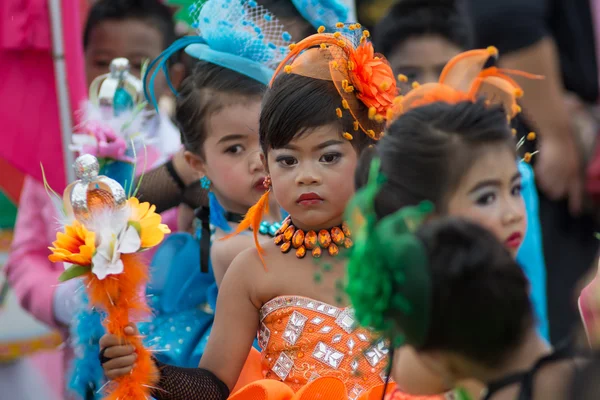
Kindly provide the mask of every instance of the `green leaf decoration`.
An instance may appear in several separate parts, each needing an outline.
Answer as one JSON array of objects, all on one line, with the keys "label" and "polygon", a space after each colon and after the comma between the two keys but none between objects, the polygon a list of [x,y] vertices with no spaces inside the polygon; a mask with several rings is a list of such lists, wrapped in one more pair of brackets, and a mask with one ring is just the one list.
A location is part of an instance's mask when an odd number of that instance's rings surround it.
[{"label": "green leaf decoration", "polygon": [[433,204],[425,201],[416,206],[403,208],[381,219],[376,215],[374,203],[385,182],[380,172],[380,159],[373,159],[371,166],[367,185],[356,193],[346,209],[346,220],[352,230],[354,242],[347,267],[348,279],[346,290],[352,302],[357,320],[364,326],[369,327],[382,334],[396,344],[406,339],[412,344],[418,344],[426,335],[429,324],[429,315],[430,283],[427,265],[427,254],[423,245],[413,233],[433,210]]},{"label": "green leaf decoration", "polygon": [[62,273],[58,278],[59,282],[64,282],[81,276],[84,275],[90,271],[91,267],[87,266],[73,265]]}]

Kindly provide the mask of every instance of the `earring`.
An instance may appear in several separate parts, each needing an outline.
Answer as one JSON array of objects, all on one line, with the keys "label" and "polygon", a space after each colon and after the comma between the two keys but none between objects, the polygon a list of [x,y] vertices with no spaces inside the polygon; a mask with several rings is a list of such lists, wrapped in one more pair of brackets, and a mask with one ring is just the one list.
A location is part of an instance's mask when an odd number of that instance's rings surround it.
[{"label": "earring", "polygon": [[265,189],[269,190],[271,188],[272,182],[271,178],[270,176],[266,176],[263,183]]},{"label": "earring", "polygon": [[211,183],[210,179],[205,176],[204,176],[200,179],[200,183],[202,188],[207,190],[210,189]]}]

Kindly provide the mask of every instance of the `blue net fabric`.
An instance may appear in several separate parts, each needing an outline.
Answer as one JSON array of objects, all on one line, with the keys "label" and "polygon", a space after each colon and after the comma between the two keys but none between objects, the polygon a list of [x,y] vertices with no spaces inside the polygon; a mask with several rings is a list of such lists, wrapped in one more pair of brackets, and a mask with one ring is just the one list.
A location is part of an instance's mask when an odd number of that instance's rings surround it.
[{"label": "blue net fabric", "polygon": [[194,25],[199,35],[205,40],[207,45],[213,50],[238,56],[248,60],[260,63],[274,70],[287,53],[291,38],[290,34],[286,32],[283,25],[273,14],[253,0],[209,0],[196,9],[197,19]]},{"label": "blue net fabric", "polygon": [[190,11],[195,15],[193,26],[205,43],[195,43],[186,47],[186,52],[193,57],[216,64],[243,74],[265,84],[269,82],[274,70],[287,53],[292,39],[290,34],[286,32],[283,25],[273,14],[253,0],[211,0],[202,2],[191,7]]},{"label": "blue net fabric", "polygon": [[178,40],[151,62],[144,77],[144,95],[156,109],[158,105],[154,91],[154,84],[157,74],[162,70],[172,91],[176,93],[168,77],[167,61],[182,48],[192,57],[230,69],[267,85],[276,67],[285,56],[292,41],[292,37],[273,14],[253,0],[202,0],[190,6],[189,11],[195,22],[191,25],[197,30],[198,36],[187,36]]}]

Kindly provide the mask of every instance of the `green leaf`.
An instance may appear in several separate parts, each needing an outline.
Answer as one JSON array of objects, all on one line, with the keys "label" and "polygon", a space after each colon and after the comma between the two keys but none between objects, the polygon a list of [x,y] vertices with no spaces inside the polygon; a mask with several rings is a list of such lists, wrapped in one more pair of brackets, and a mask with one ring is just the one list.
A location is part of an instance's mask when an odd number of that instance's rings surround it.
[{"label": "green leaf", "polygon": [[91,267],[87,266],[73,265],[62,273],[58,278],[59,282],[65,282],[71,279],[76,278],[85,274],[89,272]]}]

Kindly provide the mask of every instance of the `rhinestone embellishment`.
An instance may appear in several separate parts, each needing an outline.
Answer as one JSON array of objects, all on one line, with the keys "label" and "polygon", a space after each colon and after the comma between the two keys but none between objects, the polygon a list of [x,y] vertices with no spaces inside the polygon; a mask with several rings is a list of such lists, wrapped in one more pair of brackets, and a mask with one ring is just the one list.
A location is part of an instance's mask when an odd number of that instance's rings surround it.
[{"label": "rhinestone embellishment", "polygon": [[294,345],[300,337],[305,325],[308,318],[302,314],[296,311],[294,311],[290,318],[283,334],[283,338],[288,344]]},{"label": "rhinestone embellishment", "polygon": [[267,348],[270,338],[270,329],[263,323],[261,323],[258,340],[259,346],[263,349]]},{"label": "rhinestone embellishment", "polygon": [[366,350],[365,357],[371,366],[374,367],[383,359],[385,358],[388,353],[388,349],[382,340],[375,345]]},{"label": "rhinestone embellishment", "polygon": [[282,352],[279,357],[276,363],[272,369],[275,374],[283,381],[287,378],[292,369],[294,364],[292,359],[284,353]]},{"label": "rhinestone embellishment", "polygon": [[352,333],[356,329],[356,324],[354,316],[354,313],[352,309],[344,309],[338,316],[335,322],[339,326],[348,334]]},{"label": "rhinestone embellishment", "polygon": [[322,342],[319,342],[316,347],[312,355],[316,359],[332,368],[337,369],[341,362],[344,357],[344,354],[329,346]]}]

